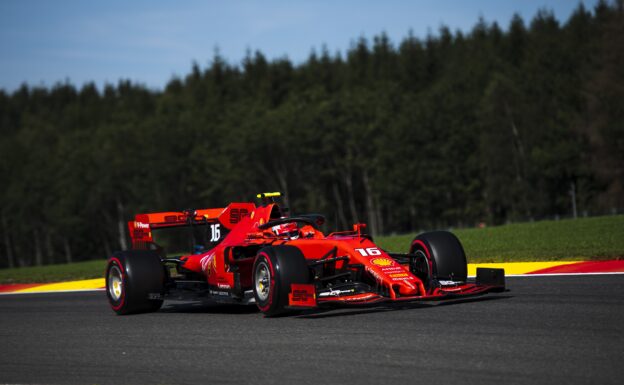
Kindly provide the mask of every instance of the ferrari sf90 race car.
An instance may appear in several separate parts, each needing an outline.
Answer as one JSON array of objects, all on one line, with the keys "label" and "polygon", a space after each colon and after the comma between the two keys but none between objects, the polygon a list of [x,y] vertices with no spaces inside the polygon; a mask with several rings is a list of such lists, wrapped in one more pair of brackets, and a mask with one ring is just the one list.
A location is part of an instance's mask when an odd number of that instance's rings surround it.
[{"label": "ferrari sf90 race car", "polygon": [[[325,234],[321,230],[325,218],[320,214],[292,215],[278,202],[279,193],[258,194],[261,203],[230,203],[228,207],[145,214],[138,214],[128,224],[133,249],[114,253],[108,260],[106,272],[106,292],[112,309],[119,315],[157,311],[165,300],[192,300],[257,306],[266,316],[274,316],[304,309],[314,309],[341,306],[358,306],[415,301],[452,299],[505,290],[503,269],[478,269],[476,279],[468,281],[465,253],[458,239],[451,232],[439,231],[423,233],[414,239],[408,253],[394,253],[381,249],[365,231],[365,224],[354,224],[351,230]],[[153,234],[163,229],[185,230],[192,241],[188,253],[166,253],[164,247],[154,241]]]}]

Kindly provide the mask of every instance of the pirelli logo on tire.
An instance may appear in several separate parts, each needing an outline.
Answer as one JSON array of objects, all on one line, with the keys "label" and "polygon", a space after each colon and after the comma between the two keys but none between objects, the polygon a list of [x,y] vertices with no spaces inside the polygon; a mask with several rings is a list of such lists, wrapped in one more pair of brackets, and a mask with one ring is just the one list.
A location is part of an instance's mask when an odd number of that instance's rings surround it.
[{"label": "pirelli logo on tire", "polygon": [[315,307],[316,303],[315,286],[311,284],[291,284],[291,291],[289,294],[289,306],[302,307]]}]

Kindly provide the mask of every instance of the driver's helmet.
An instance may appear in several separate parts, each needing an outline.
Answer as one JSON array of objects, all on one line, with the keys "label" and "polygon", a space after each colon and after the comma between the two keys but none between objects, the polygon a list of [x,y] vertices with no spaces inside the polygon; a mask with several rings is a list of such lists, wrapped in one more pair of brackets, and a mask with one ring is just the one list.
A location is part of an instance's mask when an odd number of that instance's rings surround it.
[{"label": "driver's helmet", "polygon": [[282,236],[286,236],[291,239],[297,239],[299,236],[299,230],[297,224],[293,222],[289,222],[291,223],[286,223],[274,226],[271,228],[274,234],[279,237]]}]

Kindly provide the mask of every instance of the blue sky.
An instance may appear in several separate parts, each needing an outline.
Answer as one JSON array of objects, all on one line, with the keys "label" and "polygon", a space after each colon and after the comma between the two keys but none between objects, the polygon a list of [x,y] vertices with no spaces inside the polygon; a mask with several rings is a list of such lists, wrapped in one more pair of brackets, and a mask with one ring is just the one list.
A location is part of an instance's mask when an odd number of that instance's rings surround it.
[{"label": "blue sky", "polygon": [[[313,48],[320,50],[324,43],[331,52],[344,51],[360,36],[371,38],[384,30],[396,44],[411,30],[420,38],[434,32],[442,25],[468,32],[481,16],[488,22],[496,21],[505,29],[515,11],[528,22],[541,7],[551,10],[563,23],[579,4],[579,0],[411,0],[382,0],[375,1],[359,0],[219,1],[109,0],[105,1],[73,0],[0,0],[0,88],[11,92],[22,84],[51,86],[67,79],[78,87],[91,80],[99,86],[107,83],[115,83],[122,77],[159,90],[175,75],[182,76],[188,73],[194,60],[203,68],[209,65],[216,47],[229,63],[239,64],[247,49],[261,51],[269,58],[288,57],[296,63],[305,60]],[[582,0],[588,9],[592,9],[597,0]]]}]

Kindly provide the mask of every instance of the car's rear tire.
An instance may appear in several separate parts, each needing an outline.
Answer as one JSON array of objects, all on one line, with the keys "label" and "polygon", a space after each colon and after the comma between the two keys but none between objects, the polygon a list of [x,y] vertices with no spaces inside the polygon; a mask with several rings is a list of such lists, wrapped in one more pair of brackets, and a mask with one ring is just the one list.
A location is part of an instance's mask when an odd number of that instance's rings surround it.
[{"label": "car's rear tire", "polygon": [[164,293],[165,271],[157,253],[149,250],[130,250],[115,253],[109,258],[106,271],[106,291],[109,302],[113,310],[120,315],[151,312],[157,311],[163,304],[162,296]]},{"label": "car's rear tire", "polygon": [[257,255],[255,260],[252,272],[254,294],[257,306],[266,316],[274,316],[288,313],[288,309],[284,308],[288,305],[288,298],[292,284],[307,284],[312,283],[311,275],[305,257],[299,249],[293,246],[280,246],[266,247],[260,250]]},{"label": "car's rear tire", "polygon": [[464,250],[458,238],[452,233],[445,231],[436,231],[419,234],[412,242],[410,249],[411,254],[423,253],[427,258],[429,262],[429,278],[436,280],[462,281],[463,283],[467,278],[467,264]]}]

